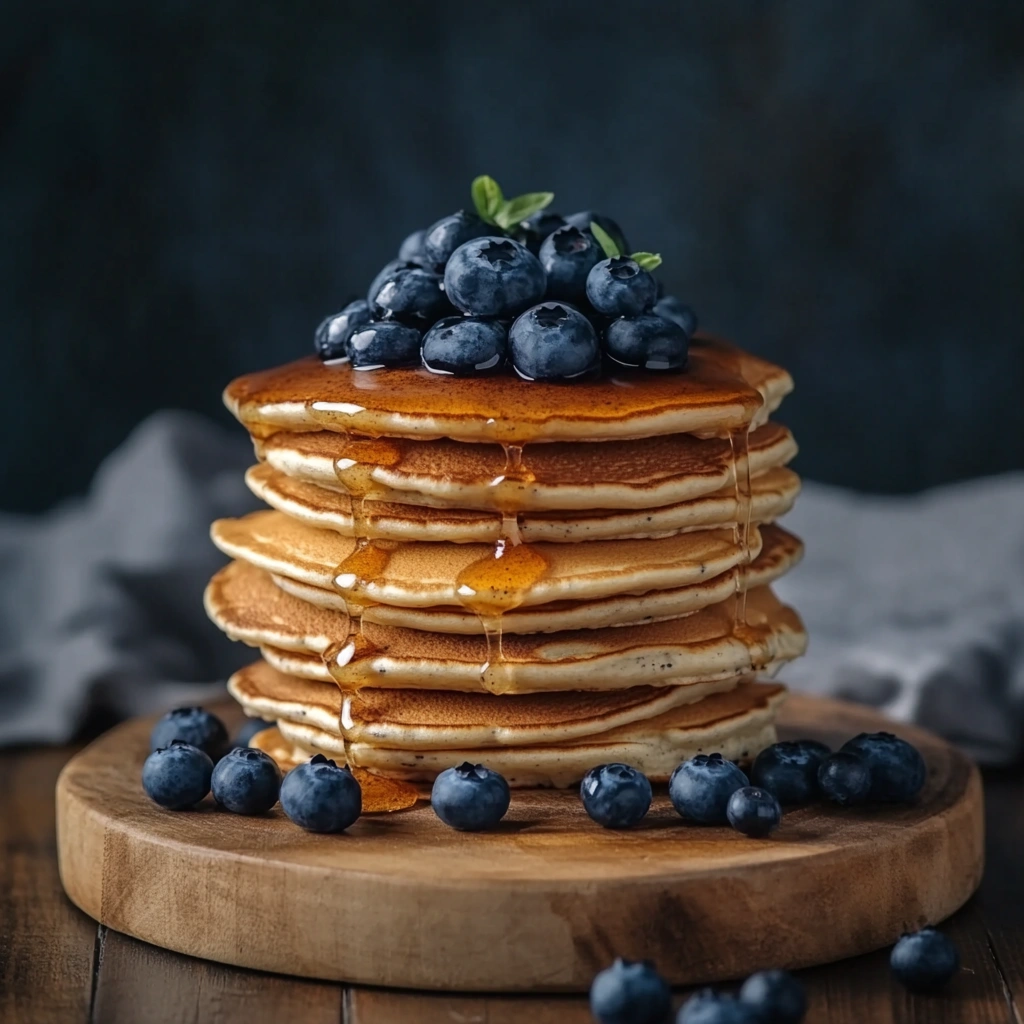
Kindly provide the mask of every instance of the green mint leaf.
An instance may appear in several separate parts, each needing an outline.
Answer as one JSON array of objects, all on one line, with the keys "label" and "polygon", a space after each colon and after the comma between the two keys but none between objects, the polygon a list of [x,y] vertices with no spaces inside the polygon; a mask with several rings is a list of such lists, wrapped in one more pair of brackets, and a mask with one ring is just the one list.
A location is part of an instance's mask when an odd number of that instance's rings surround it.
[{"label": "green mint leaf", "polygon": [[611,259],[621,255],[620,251],[616,243],[600,225],[592,221],[590,225],[590,229],[595,238],[603,250],[607,258]]},{"label": "green mint leaf", "polygon": [[554,194],[550,192],[527,193],[504,202],[496,216],[496,223],[506,230],[518,224],[533,214],[547,207],[553,200]]},{"label": "green mint leaf", "polygon": [[659,267],[663,262],[660,254],[656,254],[648,252],[635,252],[630,256],[644,271],[652,271]]},{"label": "green mint leaf", "polygon": [[471,194],[477,213],[482,220],[489,224],[497,224],[496,216],[506,203],[500,187],[494,179],[484,174],[474,179],[471,186]]}]

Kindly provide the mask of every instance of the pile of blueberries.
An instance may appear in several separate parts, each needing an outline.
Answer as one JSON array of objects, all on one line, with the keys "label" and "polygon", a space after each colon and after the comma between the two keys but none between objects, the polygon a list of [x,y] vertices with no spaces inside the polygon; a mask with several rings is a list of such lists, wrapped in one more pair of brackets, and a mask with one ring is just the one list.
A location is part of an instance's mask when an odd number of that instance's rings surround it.
[{"label": "pile of blueberries", "polygon": [[397,256],[374,277],[365,299],[356,299],[322,322],[315,333],[315,350],[324,361],[346,360],[359,370],[421,365],[438,374],[470,376],[498,373],[509,366],[528,380],[565,381],[594,377],[605,364],[676,372],[686,369],[690,340],[698,324],[693,311],[674,297],[666,296],[651,272],[662,263],[659,255],[646,252],[629,253],[623,232],[611,218],[586,210],[564,218],[548,210],[553,193],[533,193],[507,200],[492,177],[477,177],[471,189],[476,212],[461,210],[406,238]]}]

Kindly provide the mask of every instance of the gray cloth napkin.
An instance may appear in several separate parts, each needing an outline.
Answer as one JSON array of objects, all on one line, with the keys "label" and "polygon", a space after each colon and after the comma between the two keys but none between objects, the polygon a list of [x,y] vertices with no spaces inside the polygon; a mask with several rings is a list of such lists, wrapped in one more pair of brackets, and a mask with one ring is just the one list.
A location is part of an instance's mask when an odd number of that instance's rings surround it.
[{"label": "gray cloth napkin", "polygon": [[[207,539],[210,520],[259,507],[241,478],[253,458],[247,439],[191,414],[162,411],[144,422],[102,466],[88,495],[39,517],[0,517],[0,743],[67,741],[95,704],[124,717],[215,694],[229,672],[253,657],[246,648],[229,642],[205,618],[201,597],[208,578],[225,560]],[[868,497],[809,483],[785,525],[807,541],[806,561],[776,586],[780,596],[800,609],[811,635],[810,652],[783,673],[792,686],[867,702],[899,718],[917,721],[955,740],[985,763],[1006,763],[1019,755],[1024,734],[1024,473],[948,487],[911,498]]]}]

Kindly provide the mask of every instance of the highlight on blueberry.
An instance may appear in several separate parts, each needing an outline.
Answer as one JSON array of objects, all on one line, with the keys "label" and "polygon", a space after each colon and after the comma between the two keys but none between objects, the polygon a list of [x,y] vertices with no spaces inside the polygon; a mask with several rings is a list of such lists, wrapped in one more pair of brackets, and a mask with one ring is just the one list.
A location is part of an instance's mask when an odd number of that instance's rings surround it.
[{"label": "highlight on blueberry", "polygon": [[754,974],[747,978],[739,992],[739,1001],[756,1009],[761,1016],[757,1019],[774,1024],[801,1024],[807,1012],[807,997],[802,983],[791,973],[781,970],[766,970]]},{"label": "highlight on blueberry", "polygon": [[748,777],[737,765],[724,759],[718,752],[707,755],[701,754],[681,764],[674,770],[669,782],[669,796],[677,812],[685,818],[703,824],[724,824],[727,820],[727,809],[730,798],[736,790],[749,785]]},{"label": "highlight on blueberry", "polygon": [[427,267],[439,274],[443,273],[446,263],[457,248],[472,239],[491,234],[491,227],[477,216],[464,210],[460,210],[456,213],[441,219],[427,229],[423,241],[423,252]]},{"label": "highlight on blueberry", "polygon": [[198,747],[179,739],[174,739],[165,747],[159,747],[150,753],[143,765],[142,774],[142,785],[148,797],[160,806],[172,810],[183,810],[195,806],[209,793],[214,764],[209,755]]},{"label": "highlight on blueberry", "polygon": [[280,801],[285,814],[297,825],[311,832],[334,833],[344,831],[358,819],[362,810],[362,795],[360,786],[347,767],[338,767],[334,761],[318,753],[309,762],[296,766],[285,776],[280,788]]},{"label": "highlight on blueberry", "polygon": [[590,321],[574,307],[564,303],[544,302],[526,311],[515,320],[509,332],[510,353],[514,368],[520,376],[529,380],[563,381],[571,380],[596,371],[600,364],[600,351],[596,333]]},{"label": "highlight on blueberry", "polygon": [[590,987],[590,1009],[595,1020],[601,1024],[665,1024],[671,1011],[671,989],[649,961],[638,962],[617,958],[612,965],[596,975]]},{"label": "highlight on blueberry", "polygon": [[545,274],[540,262],[525,246],[511,239],[487,235],[458,247],[448,261],[444,276],[444,287],[450,302],[465,314],[498,317],[512,317],[543,298],[545,287]]},{"label": "highlight on blueberry", "polygon": [[339,313],[329,316],[323,320],[315,332],[314,343],[317,354],[323,361],[345,360],[349,358],[349,342],[353,333],[372,319],[369,303],[360,299],[347,304]]},{"label": "highlight on blueberry", "polygon": [[705,988],[692,995],[682,1006],[676,1019],[676,1024],[767,1024],[771,1019],[762,1017],[757,1009],[729,995],[710,988]]},{"label": "highlight on blueberry", "polygon": [[641,367],[650,371],[669,372],[685,370],[688,363],[689,341],[687,334],[677,325],[652,313],[613,319],[604,330],[605,347],[609,357],[617,363],[631,367]]},{"label": "highlight on blueberry", "polygon": [[369,296],[369,309],[374,319],[396,319],[432,323],[451,308],[442,288],[442,281],[438,275],[417,267],[398,269],[380,279],[375,292]]},{"label": "highlight on blueberry", "polygon": [[414,365],[420,361],[421,332],[415,328],[395,320],[383,321],[370,321],[353,334],[349,343],[350,361],[353,368],[363,370]]},{"label": "highlight on blueberry", "polygon": [[510,804],[510,788],[502,775],[482,765],[465,762],[460,765],[441,772],[434,781],[431,796],[431,805],[440,820],[452,828],[462,831],[479,831],[495,827],[507,811]]},{"label": "highlight on blueberry", "polygon": [[414,263],[422,263],[426,258],[424,244],[426,233],[425,228],[411,233],[403,240],[398,252],[398,260]]},{"label": "highlight on blueberry", "polygon": [[934,928],[928,927],[916,932],[902,936],[892,949],[890,957],[890,966],[894,975],[905,987],[916,992],[933,991],[947,983],[959,969],[960,963],[959,953],[950,939]]},{"label": "highlight on blueberry", "polygon": [[502,368],[506,360],[508,345],[508,329],[502,321],[470,316],[453,316],[438,321],[423,337],[422,360],[424,367],[435,373],[459,376],[471,376],[491,373]]},{"label": "highlight on blueberry", "polygon": [[580,788],[580,797],[587,814],[596,822],[606,828],[620,829],[630,827],[640,821],[648,811],[653,797],[651,784],[645,775],[629,765],[618,763],[611,763],[593,767],[583,778]]},{"label": "highlight on blueberry", "polygon": [[780,826],[782,817],[779,801],[769,791],[753,786],[744,786],[733,792],[727,802],[726,815],[730,825],[737,831],[752,838],[764,838]]}]

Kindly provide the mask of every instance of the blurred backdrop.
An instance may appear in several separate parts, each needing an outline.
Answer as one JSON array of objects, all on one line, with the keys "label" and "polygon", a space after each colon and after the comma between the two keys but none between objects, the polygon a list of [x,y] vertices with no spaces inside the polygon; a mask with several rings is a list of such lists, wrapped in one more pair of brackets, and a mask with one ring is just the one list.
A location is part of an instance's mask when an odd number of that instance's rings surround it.
[{"label": "blurred backdrop", "polygon": [[507,5],[453,2],[393,3],[59,2],[8,5],[0,48],[0,345],[2,349],[0,508],[36,511],[85,488],[98,462],[148,413],[163,406],[193,409],[224,420],[218,393],[232,375],[306,353],[317,321],[359,291],[408,231],[466,204],[472,176],[492,173],[510,193],[553,189],[560,212],[591,207],[619,219],[635,246],[663,253],[665,283],[698,310],[703,324],[789,366],[799,386],[784,415],[803,446],[798,468],[810,478],[891,493],[1024,465],[1024,3],[939,0],[649,2],[644,4],[522,0]]}]

